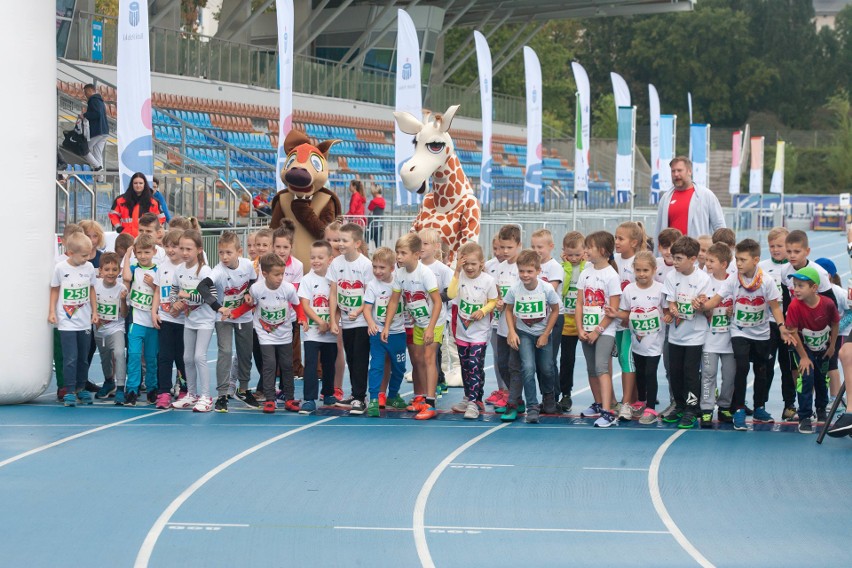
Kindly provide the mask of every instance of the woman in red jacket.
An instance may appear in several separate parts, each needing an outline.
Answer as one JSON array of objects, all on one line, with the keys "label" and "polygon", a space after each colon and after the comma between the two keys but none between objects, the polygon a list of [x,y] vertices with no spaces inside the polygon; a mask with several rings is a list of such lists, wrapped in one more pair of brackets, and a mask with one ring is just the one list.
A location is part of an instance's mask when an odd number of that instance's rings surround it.
[{"label": "woman in red jacket", "polygon": [[166,219],[162,213],[144,174],[137,172],[132,175],[129,186],[124,194],[115,199],[108,216],[115,231],[119,233],[126,232],[134,237],[138,236],[138,221],[140,216],[148,212],[155,214],[162,225]]},{"label": "woman in red jacket", "polygon": [[350,190],[352,193],[349,210],[346,214],[350,221],[366,227],[366,215],[365,211],[366,199],[365,191],[361,182],[353,179],[350,183]]}]

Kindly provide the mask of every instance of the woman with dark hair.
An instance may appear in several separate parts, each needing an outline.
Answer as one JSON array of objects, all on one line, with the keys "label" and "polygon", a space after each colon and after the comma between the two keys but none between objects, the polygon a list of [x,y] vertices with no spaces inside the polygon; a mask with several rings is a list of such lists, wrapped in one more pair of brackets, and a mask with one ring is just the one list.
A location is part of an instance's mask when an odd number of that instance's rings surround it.
[{"label": "woman with dark hair", "polygon": [[351,180],[350,185],[350,190],[352,194],[349,210],[346,214],[347,220],[360,225],[366,228],[366,212],[365,214],[366,197],[362,182],[355,180]]},{"label": "woman with dark hair", "polygon": [[124,194],[115,199],[108,216],[115,231],[119,233],[126,232],[134,237],[138,236],[138,222],[141,215],[148,212],[156,214],[161,224],[165,222],[165,217],[158,204],[144,174],[136,171],[132,176],[128,187]]}]

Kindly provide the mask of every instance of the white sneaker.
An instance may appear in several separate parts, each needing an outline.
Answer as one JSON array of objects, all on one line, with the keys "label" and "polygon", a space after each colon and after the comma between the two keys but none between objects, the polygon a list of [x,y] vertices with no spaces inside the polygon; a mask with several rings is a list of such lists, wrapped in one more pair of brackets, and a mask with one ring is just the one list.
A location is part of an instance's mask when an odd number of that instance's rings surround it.
[{"label": "white sneaker", "polygon": [[478,419],[480,415],[480,411],[478,405],[474,402],[468,402],[467,408],[464,413],[464,419],[468,419],[473,420]]},{"label": "white sneaker", "polygon": [[629,421],[633,419],[633,407],[629,404],[623,403],[625,404],[621,404],[618,414],[618,419],[621,420]]},{"label": "white sneaker", "polygon": [[459,402],[453,405],[451,408],[454,413],[466,413],[469,406],[469,402],[466,397]]},{"label": "white sneaker", "polygon": [[193,408],[193,412],[210,412],[213,407],[213,402],[211,397],[203,396],[197,400],[197,402]]},{"label": "white sneaker", "polygon": [[172,404],[172,408],[179,409],[188,409],[194,407],[198,401],[198,397],[194,395],[188,394],[181,399],[175,400]]}]

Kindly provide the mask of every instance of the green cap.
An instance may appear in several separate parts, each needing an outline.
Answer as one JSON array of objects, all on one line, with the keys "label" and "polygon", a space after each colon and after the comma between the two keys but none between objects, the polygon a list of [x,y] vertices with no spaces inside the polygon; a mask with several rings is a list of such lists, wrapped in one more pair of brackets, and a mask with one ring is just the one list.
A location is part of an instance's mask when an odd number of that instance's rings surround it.
[{"label": "green cap", "polygon": [[804,281],[810,281],[818,285],[820,284],[820,278],[817,270],[810,266],[806,266],[789,275],[788,277]]}]

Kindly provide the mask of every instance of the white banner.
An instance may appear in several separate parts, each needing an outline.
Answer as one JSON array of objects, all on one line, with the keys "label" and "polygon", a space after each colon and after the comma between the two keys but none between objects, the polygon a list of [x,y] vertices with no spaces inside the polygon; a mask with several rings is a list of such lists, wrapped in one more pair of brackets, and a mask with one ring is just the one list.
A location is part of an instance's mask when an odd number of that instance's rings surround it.
[{"label": "white banner", "polygon": [[770,187],[770,193],[784,194],[784,181],[785,159],[785,141],[777,141],[775,166],[771,180]]},{"label": "white banner", "polygon": [[657,203],[659,199],[660,184],[660,103],[658,93],[654,85],[649,84],[650,129],[651,182],[650,191],[650,202],[652,205]]},{"label": "white banner", "polygon": [[676,115],[661,115],[660,120],[660,146],[659,161],[660,163],[659,176],[660,191],[664,192],[670,190],[673,186],[671,175],[670,161],[674,158],[676,149]]},{"label": "white banner", "polygon": [[[410,16],[401,8],[398,12],[397,57],[396,66],[396,91],[395,110],[399,112],[408,112],[419,120],[423,118],[419,43],[415,26]],[[397,205],[406,206],[419,204],[419,195],[405,189],[399,174],[402,164],[414,155],[414,148],[411,135],[403,133],[397,124],[394,120],[395,127],[396,199]]]},{"label": "white banner", "polygon": [[617,203],[628,203],[632,197],[634,189],[634,162],[636,107],[618,107],[617,112],[617,143],[616,166],[616,177],[615,184]]},{"label": "white banner", "polygon": [[527,128],[527,138],[526,167],[524,183],[524,202],[538,204],[541,196],[542,182],[542,79],[540,63],[535,51],[531,48],[524,46],[524,55],[526,94]]},{"label": "white banner", "polygon": [[153,149],[148,14],[148,3],[144,0],[120,0],[119,5],[117,51],[117,82],[118,102],[117,114],[118,156],[122,192],[128,187],[130,179],[135,172],[141,172],[146,175],[150,184],[153,176]]},{"label": "white banner", "polygon": [[710,125],[704,124],[690,124],[690,158],[693,164],[693,181],[706,187],[709,187],[709,147]]},{"label": "white banner", "polygon": [[490,201],[492,185],[491,175],[492,171],[492,120],[493,116],[492,93],[492,62],[490,50],[486,39],[480,32],[474,31],[480,87],[482,120],[482,157],[480,177],[480,192],[479,199],[482,204],[486,204]]},{"label": "white banner", "polygon": [[285,138],[292,128],[292,121],[293,107],[292,103],[293,69],[294,15],[293,0],[276,0],[277,23],[278,33],[279,79],[279,121],[278,144],[278,158],[277,169],[275,177],[278,191],[284,189],[284,185],[280,177],[280,173],[283,169],[287,157],[283,146]]},{"label": "white banner", "polygon": [[693,120],[693,108],[692,97],[691,92],[688,92],[688,109],[690,124],[692,124]]},{"label": "white banner", "polygon": [[741,180],[741,166],[742,144],[742,131],[735,131],[732,136],[732,164],[729,183],[729,194],[737,194],[740,192]]},{"label": "white banner", "polygon": [[619,107],[631,107],[631,99],[628,85],[622,76],[614,72],[610,72],[616,108],[617,113]]},{"label": "white banner", "polygon": [[[584,68],[578,62],[572,62],[572,68],[578,95],[575,136],[576,138],[574,176],[574,192],[588,192],[589,186],[590,140],[590,86],[588,76]],[[588,199],[588,193],[586,193],[584,199]]]},{"label": "white banner", "polygon": [[749,181],[749,194],[763,194],[763,175],[764,153],[764,137],[751,137],[751,159]]}]

